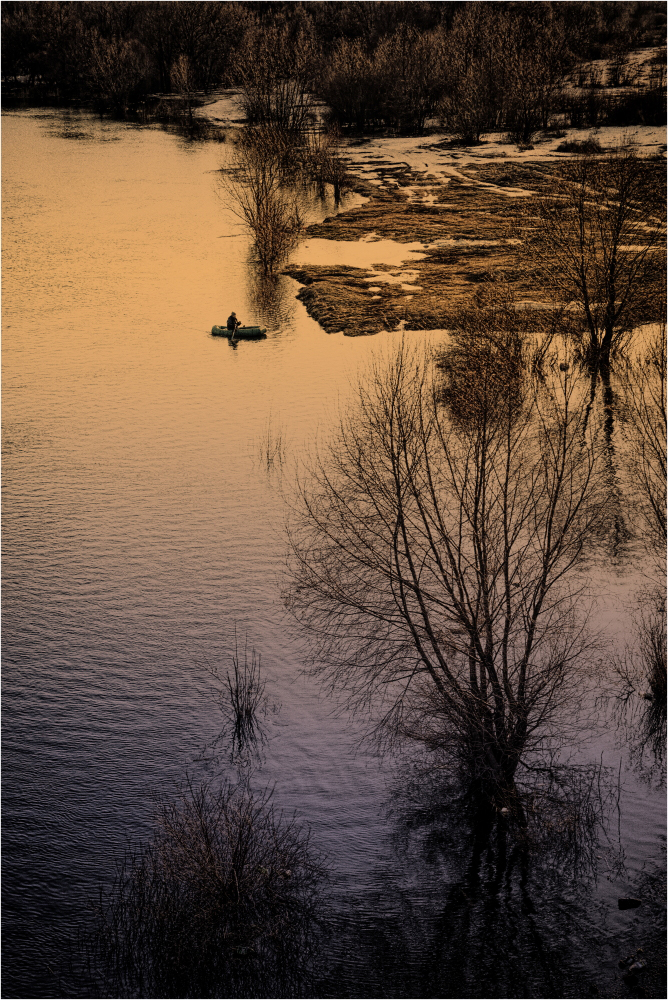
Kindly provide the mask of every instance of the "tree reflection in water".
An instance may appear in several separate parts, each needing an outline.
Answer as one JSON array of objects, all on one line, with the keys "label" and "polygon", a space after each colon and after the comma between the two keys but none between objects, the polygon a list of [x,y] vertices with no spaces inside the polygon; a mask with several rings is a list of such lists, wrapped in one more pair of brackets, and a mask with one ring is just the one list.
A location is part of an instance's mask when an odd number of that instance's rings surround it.
[{"label": "tree reflection in water", "polygon": [[[491,797],[471,782],[463,760],[459,779],[453,777],[452,752],[437,771],[420,775],[395,801],[399,853],[394,874],[383,873],[385,890],[346,901],[331,939],[344,955],[330,972],[319,995],[443,997],[541,997],[614,995],[636,985],[647,996],[663,996],[655,924],[663,909],[656,891],[657,873],[649,866],[640,876],[626,867],[622,848],[605,843],[612,808],[619,807],[620,787],[601,767],[560,765],[558,755],[548,753],[538,762],[526,756],[515,774],[515,796],[512,801]],[[553,355],[542,360],[551,370],[533,379],[531,361],[532,342],[514,308],[499,298],[462,317],[438,363],[442,377],[439,401],[461,434],[475,433],[483,420],[492,429],[501,421],[512,434],[521,417],[526,419],[525,400],[533,394],[540,401],[561,381],[588,410],[585,425],[601,442],[606,489],[601,496],[603,519],[582,541],[591,550],[609,542],[616,552],[628,535],[624,519],[625,448],[616,433],[615,420],[621,394],[612,384],[621,371],[597,371],[592,377]],[[644,894],[645,906],[624,931],[612,932],[611,899],[603,901],[596,883],[601,867],[618,888]],[[617,967],[631,939],[634,952],[645,940],[654,956],[644,980],[622,984],[624,969]],[[341,985],[353,968],[356,989],[341,993]],[[573,734],[562,729],[552,745],[567,746]],[[599,381],[603,388],[602,407],[594,409]],[[433,773],[449,774],[438,781]]]},{"label": "tree reflection in water", "polygon": [[[596,851],[615,792],[599,768],[563,768],[526,786],[528,800],[541,801],[524,828],[490,805],[488,799],[455,778],[434,776],[444,772],[417,772],[407,789],[404,784],[394,801],[397,871],[404,871],[404,882],[389,893],[349,902],[365,915],[342,920],[336,931],[345,941],[348,952],[319,995],[441,997],[527,997],[596,996],[604,954],[604,937],[592,892],[596,877]],[[362,966],[356,993],[333,992],[350,962]]]},{"label": "tree reflection in water", "polygon": [[256,324],[265,327],[269,330],[276,330],[289,328],[293,325],[294,295],[290,296],[291,286],[291,280],[282,275],[265,275],[249,261],[246,286],[249,305],[253,315],[253,319]]},{"label": "tree reflection in water", "polygon": [[635,644],[627,648],[623,656],[616,659],[614,673],[608,690],[601,700],[612,707],[613,719],[617,726],[621,744],[627,748],[631,765],[644,780],[664,787],[666,775],[666,601],[663,592],[655,590],[641,596],[639,612],[636,619]]}]

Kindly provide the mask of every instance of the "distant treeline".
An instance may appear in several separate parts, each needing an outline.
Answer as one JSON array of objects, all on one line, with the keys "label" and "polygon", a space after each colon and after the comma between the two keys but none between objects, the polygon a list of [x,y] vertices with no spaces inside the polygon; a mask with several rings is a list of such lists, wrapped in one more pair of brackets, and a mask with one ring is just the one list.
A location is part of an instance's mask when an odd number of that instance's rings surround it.
[{"label": "distant treeline", "polygon": [[[505,128],[524,141],[559,114],[571,125],[663,123],[665,112],[665,51],[654,67],[640,69],[629,54],[636,48],[665,45],[666,7],[662,2],[368,2],[54,2],[3,2],[2,7],[2,73],[7,90],[20,86],[27,96],[94,100],[111,107],[130,108],[155,92],[194,96],[222,86],[241,86],[250,120],[287,122],[295,112],[302,120],[312,98],[322,100],[339,126],[364,131],[380,127],[414,131],[435,117],[449,131],[473,141],[486,131]],[[590,63],[603,57],[608,61],[605,73]]]}]

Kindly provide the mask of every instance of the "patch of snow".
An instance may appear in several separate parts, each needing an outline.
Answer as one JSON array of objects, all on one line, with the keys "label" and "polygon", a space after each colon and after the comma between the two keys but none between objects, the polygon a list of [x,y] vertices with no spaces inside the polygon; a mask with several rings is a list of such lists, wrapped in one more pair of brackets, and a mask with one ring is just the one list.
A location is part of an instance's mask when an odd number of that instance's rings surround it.
[{"label": "patch of snow", "polygon": [[[522,300],[517,300],[514,305],[516,310],[520,311],[529,310],[551,310],[558,304],[552,303],[547,303],[529,299],[524,299]],[[564,306],[563,302],[561,305]]]},{"label": "patch of snow", "polygon": [[427,245],[427,249],[443,247],[479,247],[505,245],[518,245],[522,242],[519,239],[513,238],[494,240],[480,240],[452,237],[454,238],[440,238]]},{"label": "patch of snow", "polygon": [[409,197],[409,199],[419,204],[432,205],[434,204],[439,191],[427,186],[412,186],[406,185],[401,188]]},{"label": "patch of snow", "polygon": [[241,92],[234,90],[227,90],[215,96],[217,97],[212,102],[193,110],[193,116],[209,118],[224,123],[238,123],[245,118]]},{"label": "patch of snow", "polygon": [[[564,140],[564,136],[546,136],[539,134],[535,140],[533,149],[521,150],[502,133],[491,133],[477,146],[450,148],[442,145],[449,137],[382,137],[370,139],[364,150],[348,149],[348,157],[352,166],[366,164],[366,157],[382,154],[383,159],[398,166],[407,165],[418,174],[432,174],[441,184],[457,174],[456,167],[488,162],[492,159],[502,159],[508,162],[530,161],[535,162],[557,160],[573,155],[557,152],[557,148]],[[641,152],[654,153],[663,150],[666,144],[666,129],[662,126],[640,126],[632,128],[606,126],[595,129],[565,129],[569,141],[579,141],[595,135],[603,148],[619,145],[632,140]],[[515,198],[522,189],[490,187]],[[385,184],[398,185],[394,179],[385,177]],[[479,183],[469,178],[460,178],[466,183]],[[383,167],[376,167],[381,173]]]}]

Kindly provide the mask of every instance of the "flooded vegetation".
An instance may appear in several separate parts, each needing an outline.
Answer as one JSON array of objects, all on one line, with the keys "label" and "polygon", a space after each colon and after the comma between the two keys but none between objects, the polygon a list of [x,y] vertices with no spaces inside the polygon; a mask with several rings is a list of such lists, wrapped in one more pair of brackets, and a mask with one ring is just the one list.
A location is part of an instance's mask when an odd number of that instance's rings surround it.
[{"label": "flooded vegetation", "polygon": [[165,799],[157,806],[154,835],[149,843],[127,854],[107,895],[101,894],[94,928],[81,942],[93,995],[112,996],[218,997],[222,991],[231,996],[293,996],[302,994],[314,945],[314,921],[318,886],[325,875],[309,848],[308,831],[275,811],[270,790],[257,795],[241,784],[216,786],[188,782],[174,799]]},{"label": "flooded vegetation", "polygon": [[[415,741],[438,753],[497,807],[525,822],[519,774],[554,771],[566,738],[570,749],[582,724],[573,718],[574,705],[584,698],[583,667],[589,656],[583,580],[571,580],[588,539],[603,534],[608,517],[606,470],[595,439],[586,425],[587,394],[568,373],[537,391],[528,385],[523,395],[486,377],[490,366],[470,364],[466,411],[458,401],[454,420],[444,407],[424,359],[404,346],[384,371],[381,365],[362,377],[357,406],[344,418],[331,447],[322,454],[301,487],[301,503],[291,530],[294,585],[288,598],[294,614],[313,637],[315,670],[346,691],[353,706],[382,706],[376,724],[379,737]],[[481,340],[498,336],[494,312],[480,318]],[[508,347],[500,343],[500,361]]]},{"label": "flooded vegetation", "polygon": [[[661,997],[665,995],[666,541],[665,150],[665,10],[658,4],[175,4],[3,4],[3,123],[4,939],[5,995],[19,997]],[[210,335],[231,313],[263,340]]]}]

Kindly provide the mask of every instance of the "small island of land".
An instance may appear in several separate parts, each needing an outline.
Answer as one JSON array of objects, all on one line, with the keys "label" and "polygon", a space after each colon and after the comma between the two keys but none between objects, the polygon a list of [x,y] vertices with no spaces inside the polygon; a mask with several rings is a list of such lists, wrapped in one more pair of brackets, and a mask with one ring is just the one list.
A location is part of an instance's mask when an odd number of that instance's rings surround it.
[{"label": "small island of land", "polygon": [[[595,136],[585,132],[570,133],[570,144],[559,131],[536,138],[531,150],[521,151],[498,135],[474,148],[459,147],[440,137],[401,140],[373,139],[345,150],[354,190],[365,195],[366,202],[308,227],[307,240],[350,241],[347,264],[312,261],[313,256],[327,257],[326,245],[319,243],[317,255],[309,253],[309,242],[299,254],[299,263],[288,266],[284,272],[306,286],[298,293],[311,315],[330,333],[341,331],[348,336],[367,335],[403,324],[405,329],[443,329],[483,283],[501,279],[527,311],[542,311],[554,305],[554,289],[541,282],[519,247],[517,216],[535,199],[552,192],[567,163],[573,164],[573,149],[593,142],[598,157],[632,139],[660,185],[665,167],[663,154],[665,134],[660,128],[641,127],[629,132],[612,128],[598,130]],[[371,266],[353,266],[359,254],[358,242],[379,240],[408,244],[405,263],[393,267],[380,259]],[[648,295],[641,320],[660,319],[660,294]],[[363,257],[368,260],[371,247],[365,244]]]}]

